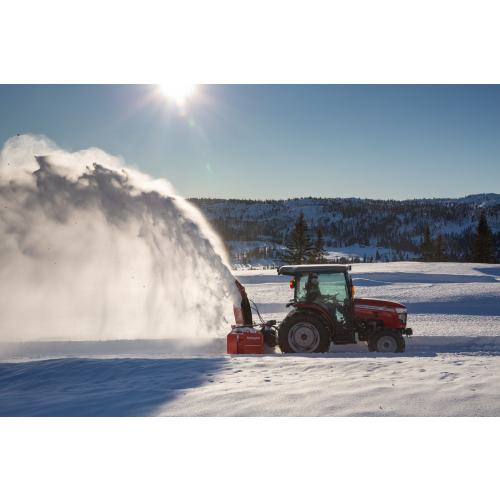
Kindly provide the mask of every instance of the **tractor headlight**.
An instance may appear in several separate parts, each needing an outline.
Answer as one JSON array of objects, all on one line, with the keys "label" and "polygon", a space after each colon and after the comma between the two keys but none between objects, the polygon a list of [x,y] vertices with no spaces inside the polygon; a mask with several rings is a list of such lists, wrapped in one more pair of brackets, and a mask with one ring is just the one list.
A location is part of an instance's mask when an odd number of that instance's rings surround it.
[{"label": "tractor headlight", "polygon": [[406,325],[407,321],[407,309],[405,308],[396,308],[396,311],[398,315],[399,320],[401,325]]}]

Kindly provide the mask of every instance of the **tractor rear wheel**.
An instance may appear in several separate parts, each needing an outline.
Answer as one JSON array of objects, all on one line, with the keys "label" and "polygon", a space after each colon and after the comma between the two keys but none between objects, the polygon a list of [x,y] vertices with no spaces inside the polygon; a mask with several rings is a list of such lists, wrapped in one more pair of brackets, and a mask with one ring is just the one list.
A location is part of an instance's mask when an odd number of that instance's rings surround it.
[{"label": "tractor rear wheel", "polygon": [[367,343],[370,353],[375,351],[385,353],[401,353],[405,351],[405,341],[401,333],[396,330],[385,330],[373,335]]},{"label": "tractor rear wheel", "polygon": [[284,353],[323,353],[328,351],[330,347],[331,330],[325,318],[311,311],[296,309],[287,315],[281,324],[279,328],[278,340],[280,349]]}]

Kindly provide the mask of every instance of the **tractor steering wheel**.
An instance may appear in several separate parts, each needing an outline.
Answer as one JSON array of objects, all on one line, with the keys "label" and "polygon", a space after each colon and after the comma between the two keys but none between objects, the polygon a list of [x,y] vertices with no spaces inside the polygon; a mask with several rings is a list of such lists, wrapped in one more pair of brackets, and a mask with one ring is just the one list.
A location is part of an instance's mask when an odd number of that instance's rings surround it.
[{"label": "tractor steering wheel", "polygon": [[331,303],[334,306],[336,307],[341,305],[340,301],[337,299],[338,293],[336,293],[332,295],[323,295],[325,302]]}]

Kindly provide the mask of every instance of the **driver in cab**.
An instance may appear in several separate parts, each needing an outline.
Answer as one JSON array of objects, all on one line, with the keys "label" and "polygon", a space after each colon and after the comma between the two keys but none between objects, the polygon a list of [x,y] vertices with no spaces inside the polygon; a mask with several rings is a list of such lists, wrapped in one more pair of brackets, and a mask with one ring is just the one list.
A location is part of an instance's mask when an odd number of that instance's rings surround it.
[{"label": "driver in cab", "polygon": [[318,303],[322,306],[327,309],[333,309],[334,312],[338,308],[340,311],[340,304],[337,299],[338,294],[330,295],[326,294],[322,294],[319,284],[319,279],[317,274],[311,274],[307,285],[306,285],[309,295],[309,300],[312,302]]},{"label": "driver in cab", "polygon": [[319,285],[318,274],[311,274],[307,287],[309,295],[309,300],[313,302],[324,302],[323,296],[320,290]]},{"label": "driver in cab", "polygon": [[[343,324],[345,311],[343,306],[339,302],[337,298],[337,293],[332,295],[322,294],[320,289],[318,275],[316,274],[311,274],[308,283],[306,287],[308,291],[310,301],[316,303],[328,311],[329,314],[334,323],[336,329],[341,330],[344,328]],[[337,317],[337,312],[339,313],[340,317]]]}]

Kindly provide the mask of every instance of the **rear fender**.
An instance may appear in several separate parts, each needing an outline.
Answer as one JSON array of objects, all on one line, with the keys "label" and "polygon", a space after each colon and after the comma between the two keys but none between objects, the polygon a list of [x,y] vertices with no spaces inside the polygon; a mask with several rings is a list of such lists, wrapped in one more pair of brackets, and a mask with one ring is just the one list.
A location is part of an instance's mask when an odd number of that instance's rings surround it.
[{"label": "rear fender", "polygon": [[316,304],[308,303],[295,303],[291,306],[295,307],[308,309],[315,310],[321,313],[325,318],[328,322],[332,330],[332,333],[335,334],[335,327],[333,322],[328,313],[320,306]]}]

